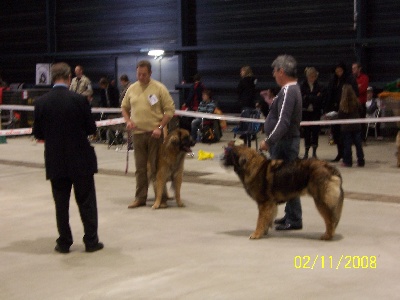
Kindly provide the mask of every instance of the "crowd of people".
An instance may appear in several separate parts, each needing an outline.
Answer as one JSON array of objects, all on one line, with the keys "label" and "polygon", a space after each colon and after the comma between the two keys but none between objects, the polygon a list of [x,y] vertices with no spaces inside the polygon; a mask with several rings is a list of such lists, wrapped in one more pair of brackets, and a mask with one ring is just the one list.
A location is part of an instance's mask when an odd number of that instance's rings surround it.
[{"label": "crowd of people", "polygon": [[[51,68],[53,87],[51,91],[35,100],[34,124],[33,133],[36,138],[45,140],[45,156],[46,178],[50,180],[56,209],[57,226],[59,234],[55,249],[59,253],[68,253],[73,240],[69,223],[69,200],[72,186],[74,187],[75,195],[84,228],[84,241],[87,253],[101,250],[104,246],[99,240],[97,233],[98,222],[97,215],[96,194],[93,175],[97,172],[97,162],[95,152],[86,137],[97,131],[93,116],[90,111],[90,104],[93,99],[93,89],[89,78],[84,75],[82,66],[76,66],[74,79],[70,67],[65,63],[55,63]],[[317,158],[320,127],[315,125],[300,127],[300,121],[320,120],[323,115],[328,114],[342,120],[362,118],[373,113],[379,108],[379,104],[373,97],[373,90],[368,85],[368,76],[361,72],[360,63],[354,63],[352,67],[353,74],[348,73],[345,64],[339,63],[335,66],[333,76],[327,88],[318,82],[319,74],[315,67],[307,67],[304,72],[305,80],[298,83],[297,64],[295,58],[289,55],[280,55],[272,62],[273,76],[278,86],[260,92],[261,101],[256,100],[256,88],[257,80],[249,66],[242,66],[240,73],[241,77],[237,89],[239,102],[242,109],[252,108],[262,110],[265,120],[263,131],[267,137],[260,143],[260,150],[269,151],[272,159],[294,160],[299,157],[301,136],[303,133],[305,150],[303,159],[309,159],[309,150],[312,149],[312,157]],[[144,60],[138,63],[136,69],[137,82],[131,83],[127,75],[119,77],[122,90],[121,94],[112,82],[105,77],[100,79],[99,84],[101,90],[100,107],[121,107],[127,130],[133,132],[136,187],[134,199],[128,208],[137,208],[146,204],[149,185],[149,181],[155,181],[157,155],[164,138],[164,129],[175,113],[174,102],[166,87],[160,82],[151,78],[152,73],[151,62]],[[360,123],[350,124],[345,123],[331,126],[331,133],[337,148],[337,156],[331,161],[336,162],[343,160],[342,166],[351,167],[353,163],[351,145],[356,147],[357,164],[360,168],[366,165],[362,146],[367,134],[366,130]],[[200,75],[195,75],[192,90],[181,108],[206,113],[214,113],[218,106],[211,96],[211,92],[201,81]],[[275,221],[277,230],[296,230],[302,228],[302,212],[300,199],[296,198],[286,204],[284,217]],[[197,139],[200,126],[203,120],[199,118],[193,118],[190,123],[190,131],[193,139]]]}]

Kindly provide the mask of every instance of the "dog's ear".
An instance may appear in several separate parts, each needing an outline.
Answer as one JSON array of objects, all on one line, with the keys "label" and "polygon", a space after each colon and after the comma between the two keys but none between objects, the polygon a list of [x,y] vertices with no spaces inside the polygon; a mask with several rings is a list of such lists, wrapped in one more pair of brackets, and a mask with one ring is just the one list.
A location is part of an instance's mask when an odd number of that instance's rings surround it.
[{"label": "dog's ear", "polygon": [[175,136],[172,138],[171,138],[170,142],[174,145],[179,145],[180,143],[180,133],[179,136]]}]

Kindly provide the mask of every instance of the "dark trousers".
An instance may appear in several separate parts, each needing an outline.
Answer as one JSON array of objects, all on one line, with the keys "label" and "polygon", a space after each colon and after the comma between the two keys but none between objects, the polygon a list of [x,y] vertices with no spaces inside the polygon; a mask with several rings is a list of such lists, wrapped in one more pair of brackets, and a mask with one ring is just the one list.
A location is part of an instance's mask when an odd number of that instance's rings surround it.
[{"label": "dark trousers", "polygon": [[362,138],[360,130],[355,132],[342,132],[343,142],[344,146],[343,157],[343,163],[350,166],[352,165],[352,145],[354,144],[356,149],[357,161],[358,165],[364,166],[365,162],[364,159],[364,155],[362,145]]},{"label": "dark trousers", "polygon": [[[269,151],[272,159],[282,159],[286,161],[292,161],[297,159],[298,157],[300,145],[300,137],[296,138],[282,140],[275,144],[271,146]],[[299,196],[295,198],[290,200],[286,203],[285,210],[285,216],[287,224],[298,225],[302,225],[302,210]]]},{"label": "dark trousers", "polygon": [[83,242],[89,247],[96,245],[99,241],[97,232],[98,226],[98,222],[97,205],[94,178],[92,174],[87,176],[82,176],[73,179],[69,178],[63,178],[51,179],[52,192],[55,203],[57,225],[59,236],[56,243],[63,248],[69,248],[73,243],[73,239],[69,222],[69,208],[71,191],[72,185],[74,188],[74,192],[84,229],[84,233]]},{"label": "dark trousers", "polygon": [[304,126],[304,136],[305,148],[316,147],[318,147],[319,135],[320,130],[320,126],[318,125],[315,125],[311,126]]},{"label": "dark trousers", "polygon": [[[366,136],[367,124],[365,123],[361,123],[361,128],[362,138],[365,142],[366,140]],[[363,104],[359,104],[361,105],[360,114],[360,118],[366,118],[366,105],[365,103]]]},{"label": "dark trousers", "polygon": [[331,128],[331,133],[334,141],[337,147],[337,156],[340,158],[344,157],[343,156],[343,143],[341,135],[341,126],[340,124],[338,125],[332,125]]}]

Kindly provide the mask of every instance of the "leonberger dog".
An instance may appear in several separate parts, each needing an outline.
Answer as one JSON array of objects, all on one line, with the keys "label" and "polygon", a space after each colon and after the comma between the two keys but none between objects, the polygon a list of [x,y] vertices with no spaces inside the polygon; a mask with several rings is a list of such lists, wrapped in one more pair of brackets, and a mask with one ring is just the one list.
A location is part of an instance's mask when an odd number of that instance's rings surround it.
[{"label": "leonberger dog", "polygon": [[186,129],[177,128],[168,134],[158,153],[156,178],[155,183],[155,188],[154,188],[156,197],[154,205],[151,207],[155,209],[168,207],[166,201],[168,197],[166,185],[167,181],[172,181],[172,187],[175,191],[175,196],[176,202],[179,207],[185,207],[181,199],[181,187],[183,179],[184,163],[187,153],[192,153],[191,147],[195,145],[195,143]]},{"label": "leonberger dog", "polygon": [[337,169],[326,162],[315,159],[301,160],[299,159],[292,162],[286,162],[282,160],[274,160],[268,159],[262,154],[253,149],[247,147],[243,145],[239,146],[230,143],[225,150],[223,164],[227,167],[232,166],[240,179],[248,195],[257,202],[259,212],[256,229],[250,236],[250,239],[258,239],[268,232],[269,227],[271,227],[277,213],[277,205],[285,202],[296,197],[307,193],[314,198],[314,201],[319,212],[325,221],[326,231],[320,238],[323,240],[330,240],[333,236],[340,219],[343,204],[344,194],[342,187],[342,179],[341,175]]}]

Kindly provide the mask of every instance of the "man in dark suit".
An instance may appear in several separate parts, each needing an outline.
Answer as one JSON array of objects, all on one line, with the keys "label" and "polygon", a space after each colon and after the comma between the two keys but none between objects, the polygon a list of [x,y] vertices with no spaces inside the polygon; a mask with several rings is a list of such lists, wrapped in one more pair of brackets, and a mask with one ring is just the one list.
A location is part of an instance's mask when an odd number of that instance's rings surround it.
[{"label": "man in dark suit", "polygon": [[33,133],[36,139],[45,140],[45,156],[46,178],[50,180],[55,204],[57,225],[59,236],[55,250],[61,253],[68,253],[73,240],[69,222],[69,204],[71,189],[74,185],[74,191],[84,229],[84,235],[83,240],[86,252],[93,252],[101,249],[105,246],[98,240],[98,221],[96,195],[94,180],[94,173],[97,173],[97,161],[94,149],[89,142],[87,136],[96,133],[96,127],[87,98],[68,90],[71,80],[71,67],[65,63],[56,63],[51,68],[52,81],[54,85],[53,89],[35,101],[34,122]]}]

